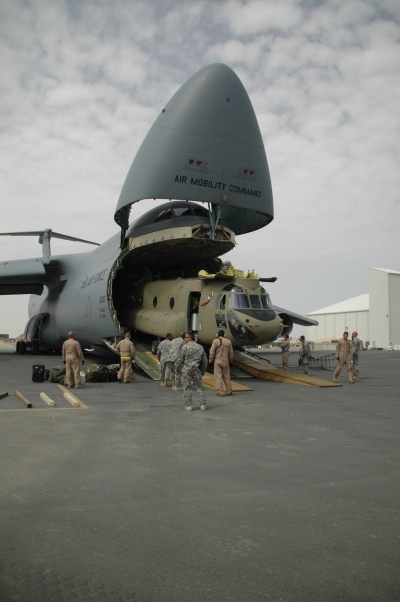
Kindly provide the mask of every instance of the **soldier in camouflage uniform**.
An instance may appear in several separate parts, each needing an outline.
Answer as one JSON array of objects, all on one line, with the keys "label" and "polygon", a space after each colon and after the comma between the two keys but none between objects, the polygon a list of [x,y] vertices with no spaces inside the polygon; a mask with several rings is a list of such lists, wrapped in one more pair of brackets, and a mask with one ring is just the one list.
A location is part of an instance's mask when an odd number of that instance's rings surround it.
[{"label": "soldier in camouflage uniform", "polygon": [[360,348],[360,341],[358,338],[358,334],[355,330],[352,334],[352,339],[350,343],[350,353],[353,366],[353,373],[354,375],[353,380],[359,380],[359,375],[358,360]]},{"label": "soldier in camouflage uniform", "polygon": [[208,362],[207,356],[202,346],[195,342],[193,333],[186,333],[184,339],[186,343],[182,348],[179,356],[175,364],[178,368],[182,367],[182,381],[184,389],[185,410],[192,410],[192,389],[191,384],[192,380],[197,393],[201,410],[206,410],[206,402],[202,380],[202,376],[207,368]]},{"label": "soldier in camouflage uniform", "polygon": [[305,341],[305,337],[302,335],[300,338],[300,349],[299,354],[300,352],[301,365],[303,366],[303,370],[304,374],[308,374],[309,366],[309,361],[311,354],[310,346],[308,342]]},{"label": "soldier in camouflage uniform", "polygon": [[184,343],[184,337],[185,333],[181,332],[179,336],[171,341],[169,351],[170,373],[170,380],[172,381],[173,385],[172,389],[175,391],[182,390],[181,383],[181,374],[180,369],[177,368],[176,363],[178,357],[180,353],[182,347]]},{"label": "soldier in camouflage uniform", "polygon": [[159,343],[157,350],[157,356],[160,362],[160,371],[161,381],[160,385],[165,387],[169,386],[169,382],[172,377],[170,373],[170,369],[169,352],[172,338],[173,338],[171,333],[167,333],[165,340]]}]

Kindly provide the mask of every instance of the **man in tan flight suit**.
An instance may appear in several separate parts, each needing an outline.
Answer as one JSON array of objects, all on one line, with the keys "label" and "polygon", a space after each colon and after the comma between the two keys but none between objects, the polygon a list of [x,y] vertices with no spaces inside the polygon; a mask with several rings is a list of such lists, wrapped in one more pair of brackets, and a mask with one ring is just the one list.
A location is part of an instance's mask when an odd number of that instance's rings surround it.
[{"label": "man in tan flight suit", "polygon": [[343,332],[343,338],[337,343],[335,351],[338,361],[338,365],[334,372],[333,377],[333,382],[337,382],[337,378],[341,371],[341,370],[345,364],[348,373],[348,377],[349,383],[353,384],[354,380],[354,375],[352,367],[350,351],[350,343],[348,340],[348,332]]},{"label": "man in tan flight suit", "polygon": [[210,351],[209,360],[210,363],[214,362],[215,387],[217,391],[216,395],[221,397],[225,396],[223,388],[223,382],[225,383],[226,391],[226,395],[232,395],[232,388],[230,378],[230,363],[233,359],[234,355],[232,343],[230,340],[224,338],[225,333],[221,329],[218,333],[218,338],[213,341]]},{"label": "man in tan flight suit", "polygon": [[290,340],[288,335],[284,335],[284,341],[280,346],[282,350],[282,362],[283,370],[289,371],[289,368],[290,345]]},{"label": "man in tan flight suit", "polygon": [[79,389],[84,387],[81,384],[80,367],[79,359],[84,365],[84,357],[79,342],[75,340],[75,333],[71,330],[68,334],[68,339],[63,343],[62,350],[63,363],[66,364],[66,381],[68,388],[72,388],[74,386],[73,379],[75,383],[75,388]]},{"label": "man in tan flight suit", "polygon": [[132,367],[132,359],[134,359],[136,355],[136,351],[134,346],[131,340],[131,335],[129,331],[125,333],[125,338],[118,343],[116,347],[117,352],[120,356],[121,366],[119,371],[117,377],[120,383],[127,383],[131,382],[136,379],[133,374]]}]

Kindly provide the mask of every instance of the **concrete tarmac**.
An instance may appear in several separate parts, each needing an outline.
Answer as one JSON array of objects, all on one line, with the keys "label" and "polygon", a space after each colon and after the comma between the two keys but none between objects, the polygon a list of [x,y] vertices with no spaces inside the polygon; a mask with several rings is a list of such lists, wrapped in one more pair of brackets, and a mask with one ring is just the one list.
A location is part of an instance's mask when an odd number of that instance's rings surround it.
[{"label": "concrete tarmac", "polygon": [[[0,400],[1,499],[0,514],[0,602],[87,602],[262,602],[387,602],[400,600],[399,450],[400,352],[374,351],[360,354],[360,381],[350,385],[343,371],[339,378],[344,387],[322,389],[251,379],[241,381],[255,390],[225,398],[215,397],[214,391],[206,390],[208,410],[201,412],[195,399],[193,412],[185,412],[181,394],[137,374],[135,384],[90,383],[76,393],[88,409],[72,408],[55,384],[31,382],[32,364],[41,362],[49,368],[61,363],[60,356],[17,356],[2,346],[0,357],[0,392],[9,391],[10,395]],[[18,389],[34,406],[27,410],[12,393]],[[38,395],[43,391],[56,402],[50,409]],[[309,371],[321,378],[332,379],[332,372]]]}]

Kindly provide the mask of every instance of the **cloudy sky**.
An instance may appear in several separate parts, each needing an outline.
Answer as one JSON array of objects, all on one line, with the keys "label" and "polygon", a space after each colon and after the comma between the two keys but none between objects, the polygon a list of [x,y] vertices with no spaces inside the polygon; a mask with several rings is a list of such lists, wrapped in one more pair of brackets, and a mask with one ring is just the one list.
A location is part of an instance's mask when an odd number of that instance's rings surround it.
[{"label": "cloudy sky", "polygon": [[[238,246],[228,257],[238,269],[254,269],[263,276],[279,276],[269,290],[274,303],[304,314],[368,291],[368,266],[400,270],[399,242],[400,200],[399,139],[400,111],[400,3],[396,0],[145,0],[69,0],[0,0],[0,157],[1,232],[51,228],[58,232],[102,242],[118,231],[113,214],[127,171],[148,129],[173,93],[197,70],[213,62],[224,62],[238,74],[249,94],[259,122],[269,162],[274,196],[275,218],[272,224],[254,234],[238,237]],[[27,321],[27,297],[0,297],[0,331],[18,336]],[[0,237],[0,260],[40,256],[42,251],[35,238]],[[88,245],[52,240],[53,254],[89,251]],[[154,201],[145,201],[132,208],[131,219],[154,205]]]}]

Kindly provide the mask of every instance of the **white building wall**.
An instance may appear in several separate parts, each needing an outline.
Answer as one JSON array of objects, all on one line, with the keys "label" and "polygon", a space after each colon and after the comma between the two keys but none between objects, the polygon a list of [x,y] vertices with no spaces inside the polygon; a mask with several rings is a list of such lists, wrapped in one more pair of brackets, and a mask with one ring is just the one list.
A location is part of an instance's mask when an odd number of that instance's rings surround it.
[{"label": "white building wall", "polygon": [[370,341],[369,330],[369,311],[364,311],[362,312],[357,312],[356,316],[357,320],[356,323],[356,327],[351,330],[358,332],[358,338],[363,341],[364,347],[367,341]]},{"label": "white building wall", "polygon": [[389,273],[375,268],[369,268],[369,292],[370,296],[369,303],[369,321],[370,343],[375,343],[377,347],[387,348],[391,342],[389,339]]},{"label": "white building wall", "polygon": [[320,325],[307,327],[306,336],[307,340],[314,341],[321,339],[340,339],[347,326],[349,337],[353,331],[358,331],[358,337],[362,340],[364,344],[369,340],[369,328],[368,311],[355,312],[324,314],[313,315],[312,317],[318,321]]},{"label": "white building wall", "polygon": [[389,274],[389,344],[398,345],[400,344],[400,274]]}]

